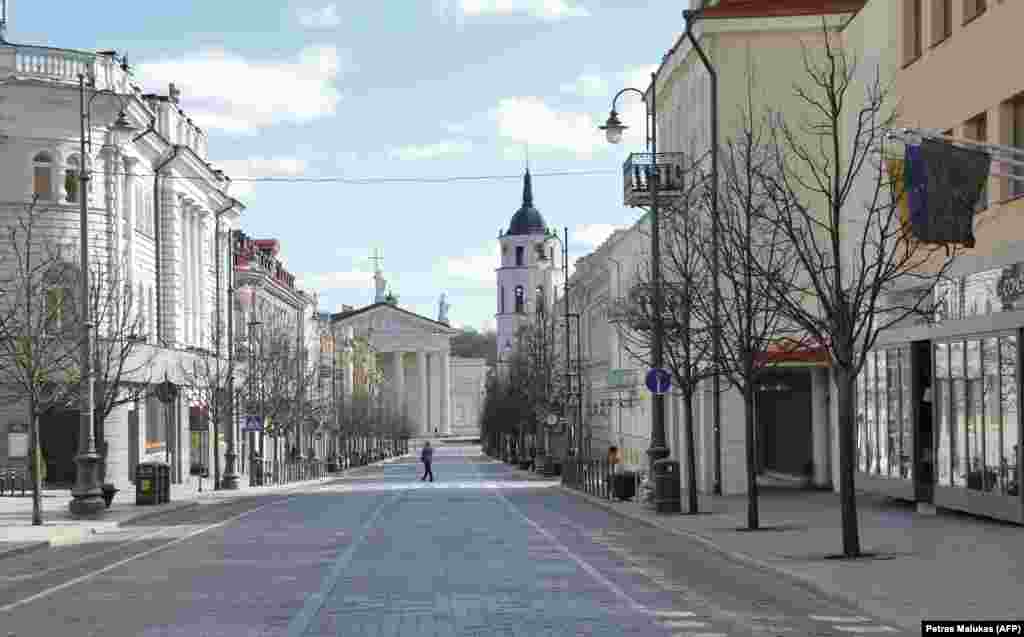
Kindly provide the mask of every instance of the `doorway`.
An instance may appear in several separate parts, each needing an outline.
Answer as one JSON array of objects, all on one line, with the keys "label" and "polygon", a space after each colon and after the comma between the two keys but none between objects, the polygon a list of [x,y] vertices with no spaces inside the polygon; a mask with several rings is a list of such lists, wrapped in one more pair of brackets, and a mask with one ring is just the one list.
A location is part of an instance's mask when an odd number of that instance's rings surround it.
[{"label": "doorway", "polygon": [[912,398],[917,408],[913,422],[914,430],[914,473],[915,497],[917,501],[929,503],[934,499],[934,469],[935,465],[932,390],[932,345],[930,341],[913,342],[911,362],[913,366],[913,375]]},{"label": "doorway", "polygon": [[758,453],[758,473],[771,472],[804,477],[813,458],[811,376],[807,369],[791,369],[787,370],[767,370],[762,373],[757,387],[755,411],[756,419],[756,446]]},{"label": "doorway", "polygon": [[76,411],[57,411],[39,418],[40,443],[46,466],[46,486],[57,488],[73,487],[76,477],[76,465],[74,459],[78,452],[79,442],[80,413]]}]

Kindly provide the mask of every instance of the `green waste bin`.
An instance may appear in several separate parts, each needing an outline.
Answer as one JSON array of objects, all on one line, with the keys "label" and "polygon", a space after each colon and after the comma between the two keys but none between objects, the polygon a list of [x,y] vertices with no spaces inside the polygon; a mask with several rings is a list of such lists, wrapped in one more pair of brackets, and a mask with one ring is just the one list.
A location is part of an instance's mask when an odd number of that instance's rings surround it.
[{"label": "green waste bin", "polygon": [[681,484],[678,460],[662,459],[653,463],[654,491],[654,501],[655,511],[659,513],[681,513]]},{"label": "green waste bin", "polygon": [[157,489],[157,476],[156,465],[152,463],[140,463],[136,468],[135,478],[136,490],[136,505],[153,505],[158,504]]}]

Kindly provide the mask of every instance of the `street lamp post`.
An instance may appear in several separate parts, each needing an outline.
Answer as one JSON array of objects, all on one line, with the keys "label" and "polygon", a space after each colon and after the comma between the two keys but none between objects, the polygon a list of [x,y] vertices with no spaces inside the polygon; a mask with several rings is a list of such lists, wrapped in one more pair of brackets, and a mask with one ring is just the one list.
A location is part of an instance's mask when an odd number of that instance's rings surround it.
[{"label": "street lamp post", "polygon": [[108,89],[96,90],[91,84],[92,94],[86,102],[86,75],[79,73],[80,136],[79,187],[78,197],[80,206],[80,252],[81,272],[80,283],[82,326],[80,353],[81,381],[80,402],[80,439],[79,452],[76,458],[76,479],[69,508],[72,514],[79,516],[93,516],[104,510],[105,506],[99,482],[99,467],[100,457],[97,452],[94,428],[95,408],[95,372],[93,364],[95,346],[91,313],[88,250],[88,184],[91,177],[87,168],[87,144],[91,151],[91,123],[89,115],[95,98],[102,94],[115,97],[120,104],[120,112],[112,128],[115,144],[120,142],[119,135],[129,133],[135,130],[125,116],[126,102],[122,96]]},{"label": "street lamp post", "polygon": [[[222,480],[222,488],[229,490],[239,489],[239,476],[237,472],[237,449],[236,434],[238,419],[235,412],[234,375],[235,370],[234,363],[235,350],[234,331],[235,260],[236,246],[234,231],[230,231],[229,236],[229,261],[227,273],[227,361],[228,367],[226,389],[227,396],[226,400],[228,421],[226,434],[227,444],[225,455],[225,468]],[[218,335],[220,329],[218,323]]]},{"label": "street lamp post", "polygon": [[[651,225],[651,271],[653,323],[652,336],[652,368],[659,369],[663,367],[664,325],[660,259],[660,227],[658,194],[659,178],[657,160],[657,130],[656,73],[651,73],[650,100],[646,93],[635,88],[624,88],[614,96],[610,115],[605,125],[599,128],[606,132],[607,140],[614,145],[620,143],[626,126],[622,124],[615,109],[618,98],[626,92],[634,92],[640,95],[646,106],[646,142],[652,157],[651,173],[647,176],[651,195],[650,213]],[[665,427],[665,403],[663,394],[655,393],[653,399],[651,441],[648,453],[652,477],[655,461],[669,457],[669,452],[667,445]]]},{"label": "street lamp post", "polygon": [[[717,366],[721,358],[720,275],[718,200],[719,183],[718,174],[718,77],[717,72],[692,32],[693,23],[700,17],[700,11],[684,10],[685,33],[709,75],[710,87],[710,125],[712,196],[711,206],[713,299],[712,316],[712,348],[713,364]],[[721,457],[721,408],[720,375],[716,373],[712,376],[713,388],[712,405],[715,461],[714,466],[714,493],[720,495],[722,488]]]}]

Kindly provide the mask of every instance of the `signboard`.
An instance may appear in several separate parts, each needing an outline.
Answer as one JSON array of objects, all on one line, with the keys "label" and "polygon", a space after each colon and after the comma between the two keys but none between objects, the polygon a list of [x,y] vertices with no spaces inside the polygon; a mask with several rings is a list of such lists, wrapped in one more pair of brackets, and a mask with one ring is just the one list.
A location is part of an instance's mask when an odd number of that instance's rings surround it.
[{"label": "signboard", "polygon": [[8,457],[13,458],[29,457],[29,437],[27,424],[10,424],[8,428]]},{"label": "signboard", "polygon": [[655,394],[663,394],[667,392],[671,386],[671,375],[667,370],[656,368],[648,371],[645,378],[645,384],[650,391]]},{"label": "signboard", "polygon": [[242,417],[241,432],[258,432],[263,430],[263,421],[262,417],[254,415],[246,415]]},{"label": "signboard", "polygon": [[611,389],[627,389],[635,387],[638,383],[637,378],[637,371],[632,369],[610,369],[608,373],[608,379],[607,386]]}]

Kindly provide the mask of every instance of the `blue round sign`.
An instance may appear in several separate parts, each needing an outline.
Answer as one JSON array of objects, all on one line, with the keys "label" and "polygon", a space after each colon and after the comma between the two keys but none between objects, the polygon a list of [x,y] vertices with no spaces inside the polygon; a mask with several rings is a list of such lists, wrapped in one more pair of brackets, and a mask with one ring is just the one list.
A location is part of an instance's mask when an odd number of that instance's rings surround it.
[{"label": "blue round sign", "polygon": [[667,392],[671,385],[671,374],[665,369],[656,368],[648,371],[645,377],[645,383],[647,387],[652,393],[659,394],[663,394]]}]

